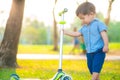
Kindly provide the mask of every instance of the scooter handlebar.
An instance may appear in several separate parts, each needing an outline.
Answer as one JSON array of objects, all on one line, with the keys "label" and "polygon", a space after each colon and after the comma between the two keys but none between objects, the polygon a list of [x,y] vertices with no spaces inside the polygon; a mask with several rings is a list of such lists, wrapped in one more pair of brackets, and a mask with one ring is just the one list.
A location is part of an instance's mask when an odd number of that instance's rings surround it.
[{"label": "scooter handlebar", "polygon": [[59,16],[60,16],[68,11],[67,7],[66,9],[65,7],[64,10],[60,12],[59,11]]}]

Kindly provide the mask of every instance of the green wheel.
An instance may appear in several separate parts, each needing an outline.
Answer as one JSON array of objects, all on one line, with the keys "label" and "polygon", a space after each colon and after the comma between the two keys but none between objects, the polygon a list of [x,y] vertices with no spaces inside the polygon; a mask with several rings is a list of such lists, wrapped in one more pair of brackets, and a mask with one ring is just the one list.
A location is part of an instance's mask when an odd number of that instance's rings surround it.
[{"label": "green wheel", "polygon": [[10,76],[10,80],[20,80],[19,76],[17,74],[13,74]]},{"label": "green wheel", "polygon": [[69,76],[67,75],[63,75],[65,76],[62,76],[60,80],[71,80],[73,79]]}]

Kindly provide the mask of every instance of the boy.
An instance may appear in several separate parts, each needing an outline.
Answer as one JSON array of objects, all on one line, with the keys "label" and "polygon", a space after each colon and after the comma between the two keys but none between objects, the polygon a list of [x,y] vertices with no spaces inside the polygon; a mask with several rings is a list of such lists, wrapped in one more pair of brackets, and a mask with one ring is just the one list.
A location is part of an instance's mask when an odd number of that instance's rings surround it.
[{"label": "boy", "polygon": [[87,62],[88,68],[92,76],[92,80],[100,80],[99,76],[105,59],[106,54],[104,54],[108,52],[108,44],[107,29],[106,25],[97,19],[95,18],[96,10],[95,12],[95,7],[92,3],[88,2],[85,2],[78,6],[78,7],[76,11],[76,14],[78,18],[80,18],[81,21],[83,25],[81,29],[77,32],[71,32],[63,30],[64,32],[64,34],[75,37],[83,36],[87,52],[86,54],[87,58]]}]

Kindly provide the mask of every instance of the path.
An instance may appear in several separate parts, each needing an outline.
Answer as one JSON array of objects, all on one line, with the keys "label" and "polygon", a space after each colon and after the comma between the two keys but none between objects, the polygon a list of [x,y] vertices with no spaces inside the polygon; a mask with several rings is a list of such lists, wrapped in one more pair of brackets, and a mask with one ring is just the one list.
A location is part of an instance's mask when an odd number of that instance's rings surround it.
[{"label": "path", "polygon": [[[59,59],[59,55],[53,54],[55,55],[51,54],[17,54],[17,59],[28,59],[41,60],[49,60],[53,59],[58,60]],[[79,60],[84,59],[85,61],[86,57],[85,55],[63,55],[63,59],[68,60]],[[106,58],[106,60],[120,60],[120,56],[112,55],[107,55]]]}]

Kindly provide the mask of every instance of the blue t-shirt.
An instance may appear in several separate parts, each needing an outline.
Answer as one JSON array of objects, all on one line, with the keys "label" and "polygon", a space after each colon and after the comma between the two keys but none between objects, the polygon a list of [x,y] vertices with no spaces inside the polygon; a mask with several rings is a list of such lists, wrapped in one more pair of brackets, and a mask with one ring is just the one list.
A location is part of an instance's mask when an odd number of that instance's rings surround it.
[{"label": "blue t-shirt", "polygon": [[101,48],[103,48],[104,44],[103,40],[101,36],[100,32],[104,30],[107,30],[107,26],[102,22],[97,19],[95,19],[88,25],[83,25],[81,29],[79,31],[83,36],[86,48],[87,52],[87,53],[91,53],[96,51]]}]

